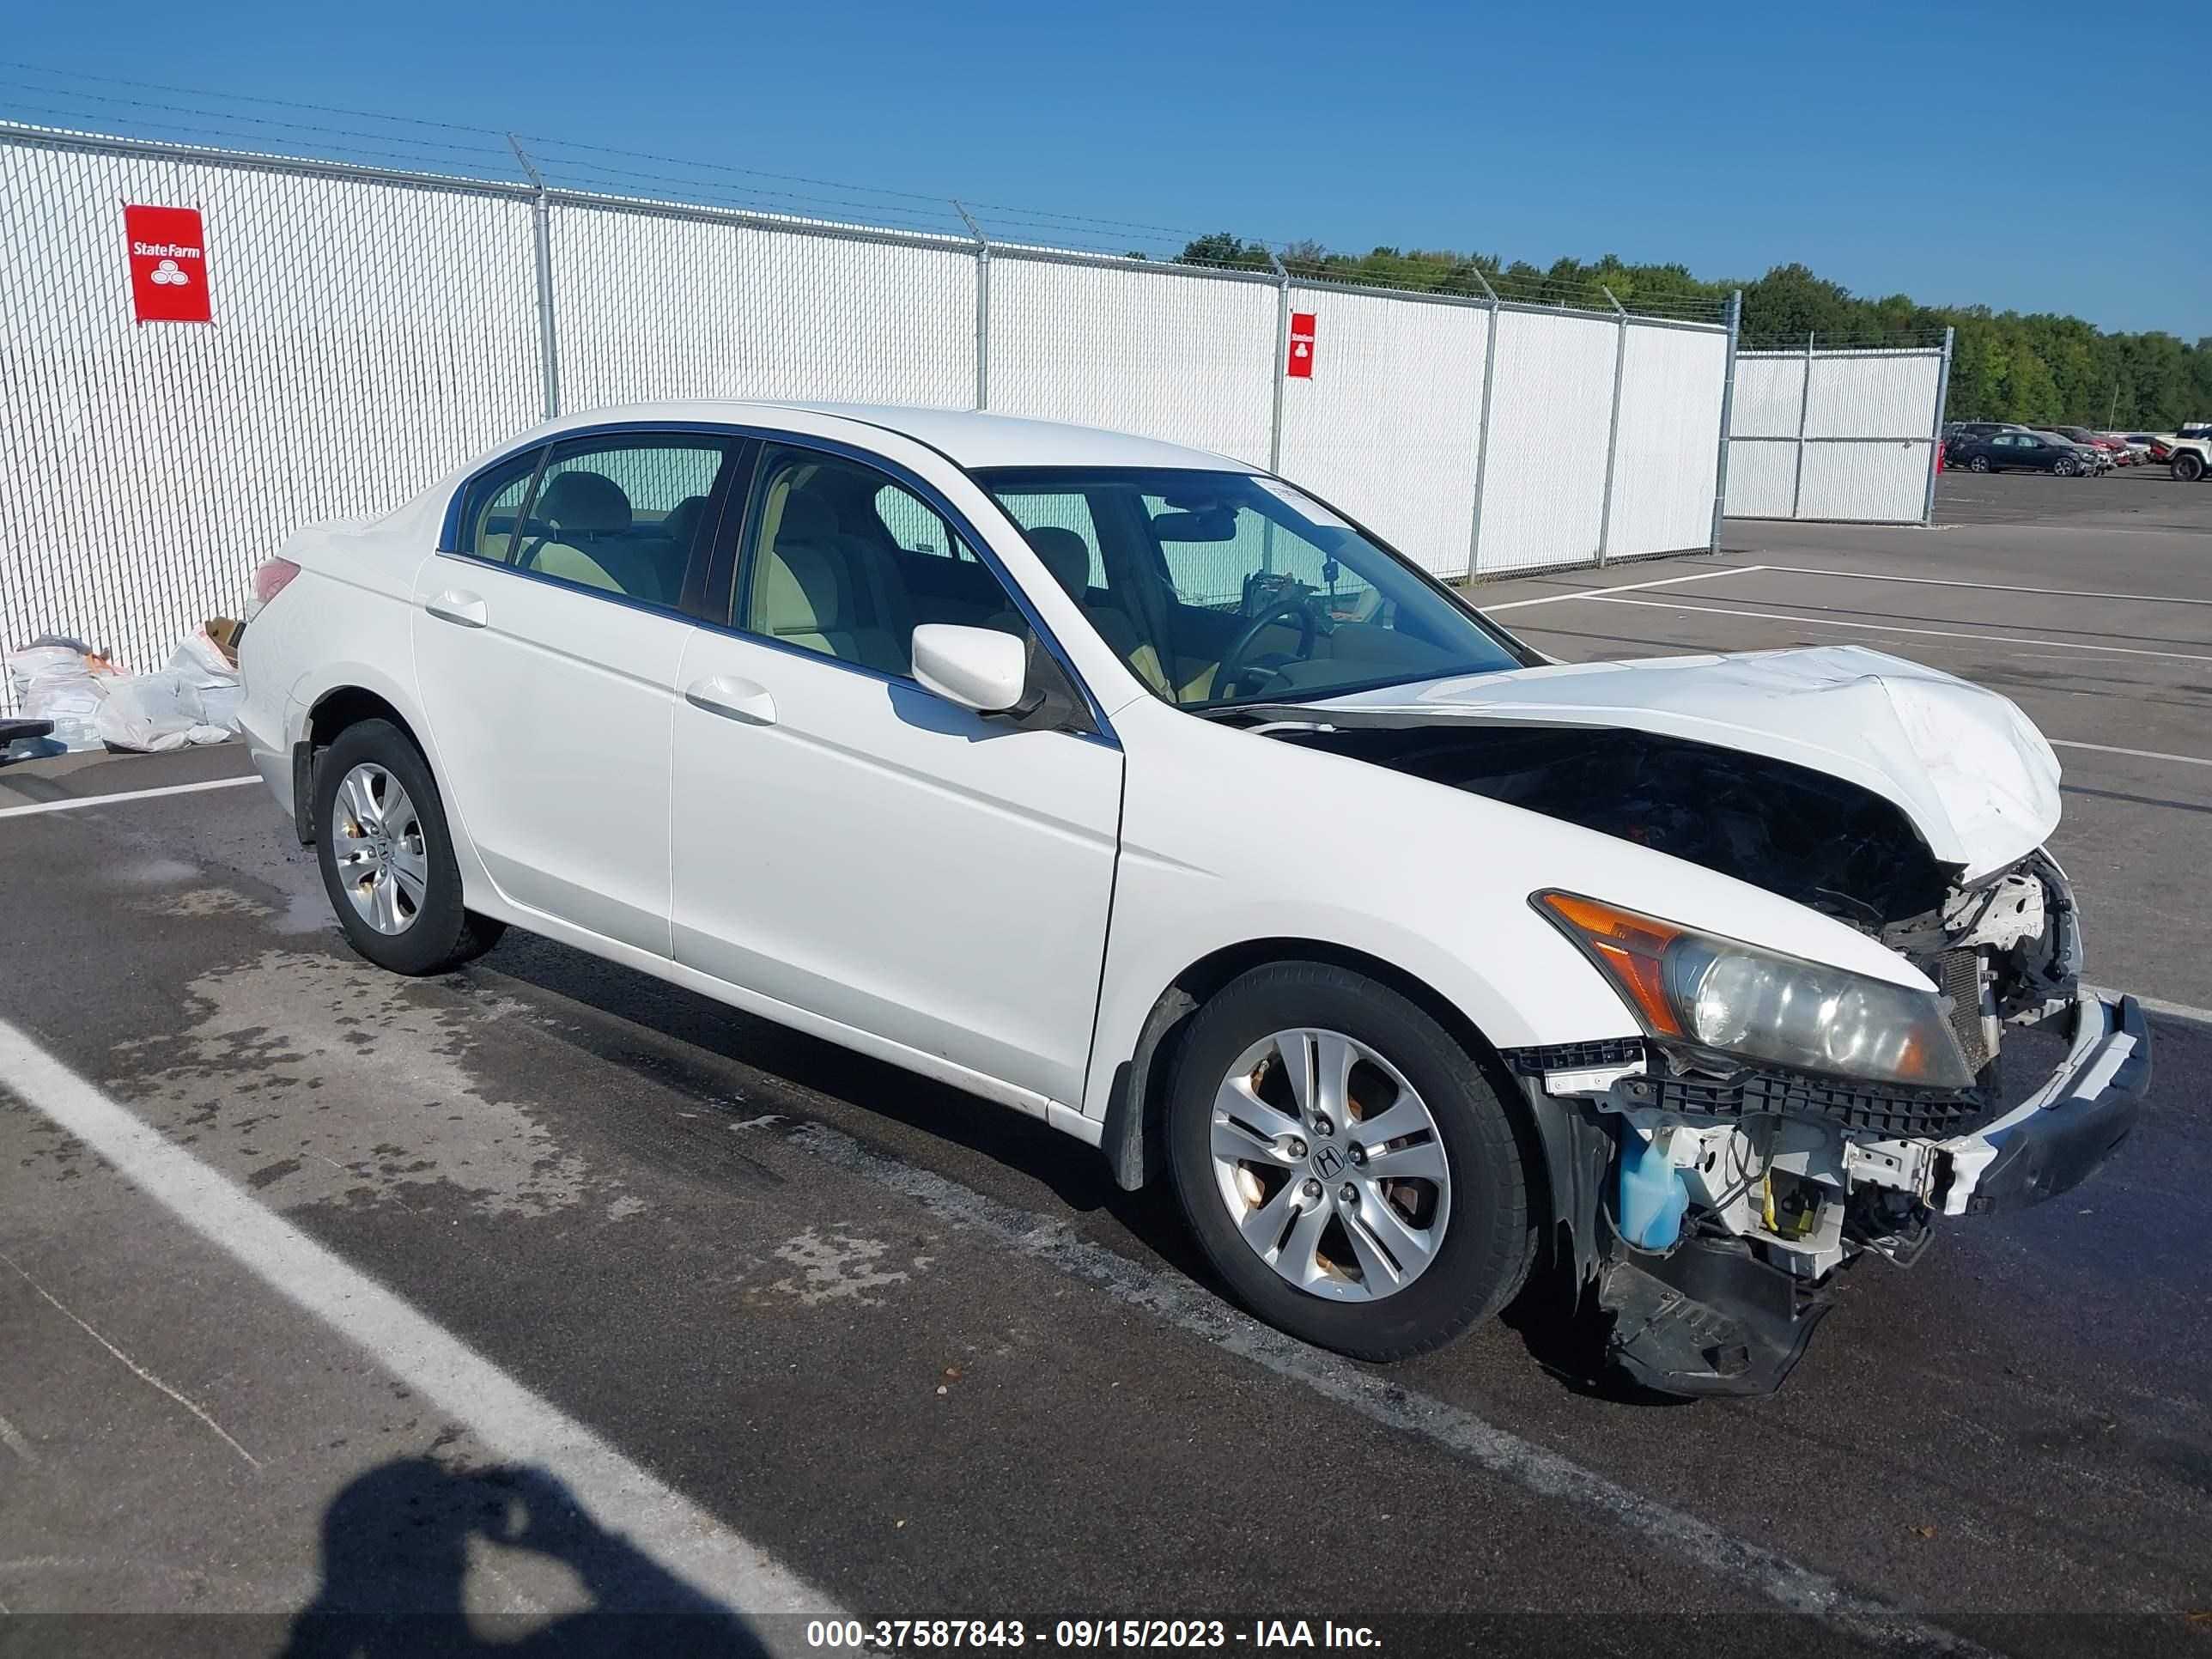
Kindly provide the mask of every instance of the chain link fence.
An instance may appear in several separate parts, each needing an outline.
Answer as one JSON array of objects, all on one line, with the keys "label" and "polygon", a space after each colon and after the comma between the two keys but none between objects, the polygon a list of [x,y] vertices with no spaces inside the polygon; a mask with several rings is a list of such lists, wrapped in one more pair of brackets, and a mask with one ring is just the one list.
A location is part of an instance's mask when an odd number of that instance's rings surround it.
[{"label": "chain link fence", "polygon": [[[1713,546],[1735,321],[1656,301],[1656,316],[1534,282],[1503,295],[1470,266],[1460,294],[1357,287],[1267,255],[1267,270],[1151,258],[1128,243],[1170,233],[876,191],[851,198],[747,184],[743,204],[697,164],[524,139],[513,150],[524,179],[458,176],[488,163],[482,139],[384,135],[397,167],[0,124],[0,190],[14,209],[0,228],[0,418],[19,439],[15,487],[0,494],[0,644],[58,631],[110,648],[132,670],[155,668],[203,617],[236,610],[249,572],[301,523],[378,514],[546,415],[648,399],[750,398],[920,404],[1073,421],[1189,443],[1305,483],[1448,580]],[[125,204],[196,207],[204,216],[213,325],[134,325],[121,234]],[[285,112],[205,130],[218,138],[312,142],[335,131]],[[1293,319],[1311,351],[1310,376],[1288,374]],[[787,192],[787,212],[751,204]]]}]

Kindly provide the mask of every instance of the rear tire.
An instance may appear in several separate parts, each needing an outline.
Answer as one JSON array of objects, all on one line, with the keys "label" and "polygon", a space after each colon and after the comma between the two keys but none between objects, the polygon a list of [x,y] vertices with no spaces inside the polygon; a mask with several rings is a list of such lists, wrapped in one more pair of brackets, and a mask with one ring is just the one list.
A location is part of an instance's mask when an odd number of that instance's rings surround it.
[{"label": "rear tire", "polygon": [[[1200,1247],[1234,1297],[1259,1317],[1299,1339],[1365,1360],[1395,1361],[1440,1346],[1501,1309],[1520,1288],[1534,1257],[1530,1195],[1512,1120],[1473,1055],[1431,1016],[1397,992],[1348,969],[1315,963],[1285,963],[1251,970],[1218,993],[1195,1016],[1182,1048],[1167,1109],[1168,1158],[1179,1198]],[[1311,1083],[1291,1084],[1289,1057],[1299,1037],[1311,1042]],[[1348,1052],[1340,1097],[1328,1080],[1329,1054]],[[1244,1139],[1253,1124],[1277,1138]]]},{"label": "rear tire", "polygon": [[2176,453],[2171,463],[2171,474],[2177,479],[2184,482],[2195,483],[2205,476],[2206,465],[2203,458],[2191,452]]},{"label": "rear tire", "polygon": [[459,871],[439,793],[421,752],[405,732],[386,720],[370,720],[346,727],[319,757],[314,788],[315,839],[326,893],[347,939],[362,957],[386,970],[413,976],[437,974],[459,966],[493,947],[506,925],[465,908]]}]

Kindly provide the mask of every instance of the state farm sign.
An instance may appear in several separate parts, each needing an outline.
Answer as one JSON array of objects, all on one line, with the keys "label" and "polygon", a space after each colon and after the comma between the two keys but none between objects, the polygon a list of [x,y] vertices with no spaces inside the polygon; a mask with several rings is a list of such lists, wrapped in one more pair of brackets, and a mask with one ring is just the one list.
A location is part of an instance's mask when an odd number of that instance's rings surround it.
[{"label": "state farm sign", "polygon": [[136,321],[207,323],[211,320],[202,215],[198,209],[127,204],[124,208]]}]

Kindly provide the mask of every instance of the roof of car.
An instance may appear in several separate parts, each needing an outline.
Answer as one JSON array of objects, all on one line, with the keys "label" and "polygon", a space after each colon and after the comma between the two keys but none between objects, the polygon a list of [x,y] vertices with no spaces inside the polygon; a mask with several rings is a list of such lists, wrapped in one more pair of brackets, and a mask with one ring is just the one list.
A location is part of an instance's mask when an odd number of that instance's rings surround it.
[{"label": "roof of car", "polygon": [[777,413],[799,410],[904,434],[941,452],[963,467],[1042,466],[1113,466],[1246,471],[1248,465],[1216,453],[1098,428],[984,412],[923,407],[775,400],[716,399],[623,405],[577,412],[545,428],[550,432],[619,422],[694,422],[773,425]]}]

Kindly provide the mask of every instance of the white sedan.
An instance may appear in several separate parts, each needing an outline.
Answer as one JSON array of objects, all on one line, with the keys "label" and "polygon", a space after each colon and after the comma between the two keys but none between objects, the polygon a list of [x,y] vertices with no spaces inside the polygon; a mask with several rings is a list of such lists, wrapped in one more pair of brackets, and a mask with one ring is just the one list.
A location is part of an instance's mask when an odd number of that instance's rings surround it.
[{"label": "white sedan", "polygon": [[[2056,758],[2011,702],[1948,676],[1856,647],[1565,665],[1550,662],[1315,495],[1225,457],[1135,437],[976,413],[715,402],[609,410],[544,425],[379,520],[306,529],[256,575],[262,606],[243,636],[244,726],[258,767],[315,848],[338,921],[364,957],[401,974],[453,969],[517,925],[1029,1113],[1104,1152],[1125,1186],[1165,1172],[1220,1280],[1257,1314],[1307,1340],[1380,1360],[1435,1347],[1529,1288],[1609,1316],[1611,1357],[1646,1384],[1683,1394],[1769,1390],[1800,1355],[1838,1266],[1867,1251],[1909,1261],[1937,1218],[2033,1201],[2081,1181],[2128,1132],[2149,1070],[2141,1012],[2080,991],[2081,933],[2065,876],[2041,848],[2059,816]],[[2029,1023],[2063,1033],[2036,1075],[1999,1076],[2000,1041]]]}]

